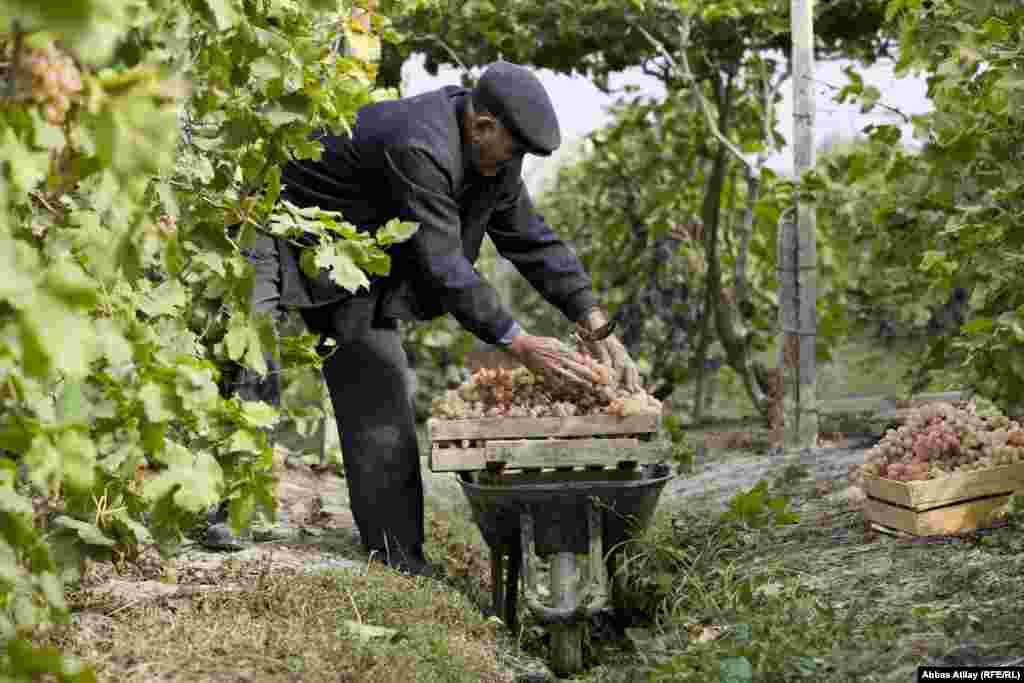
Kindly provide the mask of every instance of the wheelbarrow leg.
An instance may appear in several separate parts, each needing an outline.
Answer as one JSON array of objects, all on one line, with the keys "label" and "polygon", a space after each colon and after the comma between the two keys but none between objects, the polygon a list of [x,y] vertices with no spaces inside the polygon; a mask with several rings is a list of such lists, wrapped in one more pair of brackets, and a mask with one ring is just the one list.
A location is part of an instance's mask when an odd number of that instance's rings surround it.
[{"label": "wheelbarrow leg", "polygon": [[501,619],[507,623],[507,617],[505,613],[505,598],[504,571],[506,563],[506,548],[503,546],[496,546],[491,549],[491,570],[492,592],[492,603],[495,614]]},{"label": "wheelbarrow leg", "polygon": [[[551,626],[551,658],[554,671],[561,676],[575,673],[583,669],[582,655],[583,623],[576,622],[569,624],[558,624]],[[571,552],[558,552],[552,559],[550,574],[550,592],[557,608],[575,608],[579,602],[578,588],[579,582],[577,556]]]},{"label": "wheelbarrow leg", "polygon": [[518,539],[509,546],[509,553],[507,565],[507,579],[504,585],[505,591],[505,601],[503,618],[510,631],[515,632],[518,626],[518,599],[521,557],[520,543]]}]

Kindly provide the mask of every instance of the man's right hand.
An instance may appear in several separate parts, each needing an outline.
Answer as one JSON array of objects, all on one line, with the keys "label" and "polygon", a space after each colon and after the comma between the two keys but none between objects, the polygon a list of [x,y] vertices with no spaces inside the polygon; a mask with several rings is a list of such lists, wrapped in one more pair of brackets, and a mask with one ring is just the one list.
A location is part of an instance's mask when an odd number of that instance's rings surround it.
[{"label": "man's right hand", "polygon": [[538,374],[554,376],[569,384],[588,386],[598,383],[601,379],[596,372],[585,364],[583,356],[555,338],[518,334],[505,349],[530,370]]}]

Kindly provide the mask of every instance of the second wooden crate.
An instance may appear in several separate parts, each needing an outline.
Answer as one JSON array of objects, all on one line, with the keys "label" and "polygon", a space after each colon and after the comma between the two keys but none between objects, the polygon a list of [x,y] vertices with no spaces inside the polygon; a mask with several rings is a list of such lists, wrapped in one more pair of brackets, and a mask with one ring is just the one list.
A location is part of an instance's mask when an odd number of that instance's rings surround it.
[{"label": "second wooden crate", "polygon": [[962,534],[992,526],[1005,516],[1010,498],[1016,492],[1024,492],[1024,463],[957,474],[933,480],[903,482],[871,476],[864,476],[864,491],[866,495],[864,514],[867,519],[883,527],[918,536]]}]

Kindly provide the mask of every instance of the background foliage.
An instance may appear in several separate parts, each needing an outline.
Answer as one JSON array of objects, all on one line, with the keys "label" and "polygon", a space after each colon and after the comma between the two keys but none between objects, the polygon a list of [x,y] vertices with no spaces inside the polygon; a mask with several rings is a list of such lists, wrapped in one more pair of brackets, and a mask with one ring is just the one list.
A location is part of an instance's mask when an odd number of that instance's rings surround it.
[{"label": "background foliage", "polygon": [[[951,333],[934,337],[919,369],[923,379],[933,372],[954,370],[957,381],[996,401],[1009,414],[1021,415],[1024,396],[1024,369],[1021,284],[1024,240],[1021,175],[1022,55],[1019,39],[1024,28],[1024,9],[1010,3],[924,2],[891,2],[888,16],[900,29],[899,72],[925,75],[933,112],[904,119],[913,127],[909,137],[893,124],[869,129],[867,141],[826,161],[821,169],[823,208],[831,221],[843,226],[848,240],[843,250],[851,282],[860,296],[886,305],[890,316],[901,322],[944,324]],[[878,96],[854,77],[840,96],[860,99],[866,107],[879,106]]]}]

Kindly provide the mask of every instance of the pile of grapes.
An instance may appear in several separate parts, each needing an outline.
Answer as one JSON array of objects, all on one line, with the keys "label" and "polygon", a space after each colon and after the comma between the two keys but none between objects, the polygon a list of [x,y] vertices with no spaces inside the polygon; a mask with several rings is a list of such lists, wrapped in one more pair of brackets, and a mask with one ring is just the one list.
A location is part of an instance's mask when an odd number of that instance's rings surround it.
[{"label": "pile of grapes", "polygon": [[597,383],[581,388],[564,383],[556,378],[539,376],[524,367],[509,370],[483,368],[475,372],[467,382],[435,399],[432,404],[432,416],[442,419],[467,419],[489,417],[564,417],[601,414],[623,416],[661,411],[661,402],[644,392],[634,394],[611,388],[609,368],[599,365],[592,357],[584,356],[584,362],[601,377]]},{"label": "pile of grapes", "polygon": [[881,441],[868,452],[866,461],[860,468],[860,473],[902,481],[934,479],[955,473],[973,471],[1024,462],[1024,430],[1019,423],[1002,415],[982,416],[973,403],[962,406],[938,403],[926,405],[914,410],[903,426],[889,430]]}]

